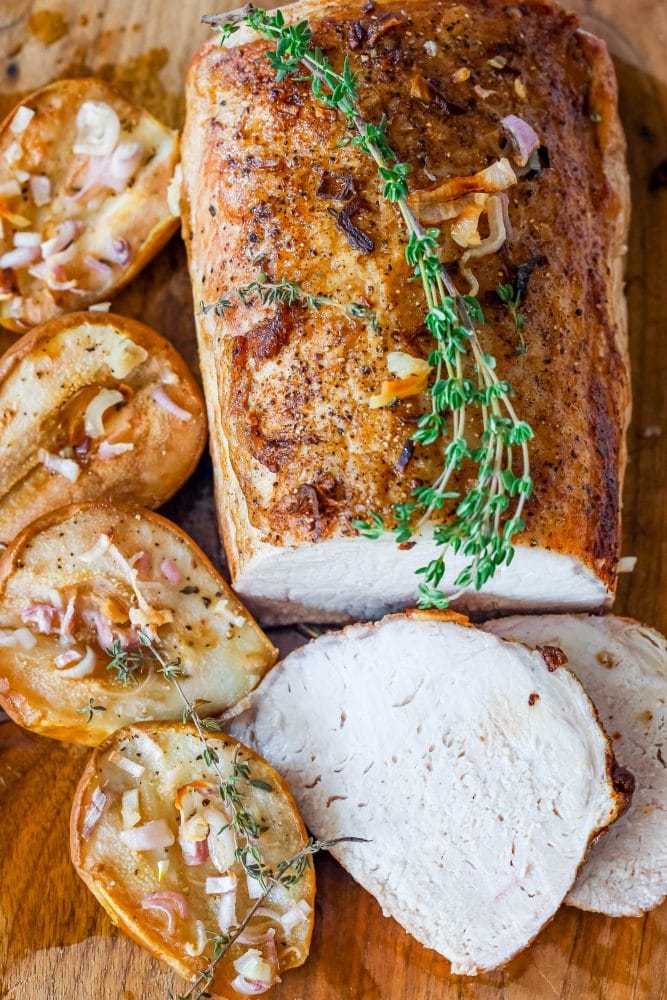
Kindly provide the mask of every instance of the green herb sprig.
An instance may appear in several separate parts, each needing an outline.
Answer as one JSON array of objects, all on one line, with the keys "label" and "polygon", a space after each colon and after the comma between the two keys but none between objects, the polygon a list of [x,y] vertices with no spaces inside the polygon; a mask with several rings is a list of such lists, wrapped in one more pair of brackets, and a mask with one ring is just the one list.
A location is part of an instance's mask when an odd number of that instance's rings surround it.
[{"label": "green herb sprig", "polygon": [[77,714],[87,714],[86,724],[90,724],[97,713],[108,711],[107,710],[106,706],[95,704],[94,698],[90,697],[87,704],[76,709]]},{"label": "green herb sprig", "polygon": [[[357,77],[346,55],[338,73],[320,49],[312,47],[312,33],[307,21],[287,25],[280,9],[273,14],[250,5],[230,15],[205,16],[203,20],[220,32],[221,46],[244,23],[276,46],[266,54],[279,81],[291,75],[309,81],[315,99],[342,114],[354,136],[350,141],[375,161],[383,186],[383,198],[397,206],[407,232],[406,259],[422,285],[427,307],[425,322],[436,343],[428,359],[435,373],[429,390],[431,409],[420,418],[412,440],[425,446],[443,442],[443,468],[433,484],[413,490],[412,501],[394,507],[396,541],[405,542],[420,532],[449,499],[458,499],[453,518],[433,528],[433,537],[440,551],[426,566],[420,568],[419,606],[445,608],[450,600],[440,588],[446,569],[445,558],[448,552],[460,553],[470,560],[454,581],[454,587],[483,587],[499,566],[510,564],[514,555],[513,538],[526,527],[522,518],[523,507],[532,490],[528,446],[533,433],[529,425],[518,418],[512,402],[512,387],[495,374],[495,359],[483,351],[475,329],[485,321],[477,299],[460,295],[440,259],[439,230],[423,228],[407,202],[409,165],[399,161],[388,140],[386,117],[375,123],[364,120],[358,106]],[[465,461],[476,468],[474,484],[462,498],[448,488],[453,475],[461,470]],[[352,522],[362,535],[376,539],[387,532],[381,515],[371,512],[370,519]],[[475,406],[481,416],[482,429],[478,444],[471,444],[468,408]],[[519,455],[519,475],[515,471],[515,455]]]},{"label": "green herb sprig", "polygon": [[284,303],[290,305],[298,302],[307,307],[318,310],[323,306],[341,311],[350,319],[367,321],[372,330],[378,330],[377,316],[373,310],[362,303],[342,304],[329,297],[306,292],[297,282],[292,282],[283,277],[278,282],[272,283],[264,272],[260,272],[256,281],[235,289],[211,303],[200,302],[200,312],[205,315],[212,311],[218,317],[224,316],[226,312],[234,307],[234,296],[238,297],[245,305],[251,304],[255,297],[264,305]]},{"label": "green herb sprig", "polygon": [[523,313],[519,311],[522,300],[522,295],[520,289],[511,284],[501,284],[496,287],[496,294],[501,302],[506,308],[513,321],[519,337],[519,342],[516,347],[514,354],[521,355],[527,353],[527,346],[523,332],[525,327],[525,317]]}]

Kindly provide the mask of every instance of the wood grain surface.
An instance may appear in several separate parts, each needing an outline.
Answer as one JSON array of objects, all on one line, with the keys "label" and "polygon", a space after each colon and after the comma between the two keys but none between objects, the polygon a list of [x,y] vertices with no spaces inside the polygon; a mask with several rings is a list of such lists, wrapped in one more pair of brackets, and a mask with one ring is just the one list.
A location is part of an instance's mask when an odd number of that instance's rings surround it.
[{"label": "wood grain surface", "polygon": [[[640,919],[611,920],[564,907],[535,943],[503,972],[472,979],[449,975],[449,963],[409,938],[331,859],[318,860],[319,886],[316,929],[310,961],[270,994],[277,1000],[535,1000],[594,998],[605,1000],[665,1000],[667,996],[667,905]],[[6,721],[0,727],[0,998],[23,1000],[158,1000],[180,985],[170,971],[120,935],[71,869],[67,844],[68,809],[87,751],[30,736]],[[578,0],[586,25],[607,39],[616,58],[633,184],[633,216],[628,272],[635,402],[625,500],[624,554],[638,556],[636,571],[622,579],[616,608],[667,632],[667,206],[667,0]],[[52,3],[0,0],[0,114],[26,93],[58,77],[92,73],[111,80],[172,125],[179,125],[183,114],[182,77],[188,61],[206,34],[197,21],[212,6],[205,0],[62,0]],[[194,366],[196,362],[189,286],[181,244],[175,238],[150,268],[114,302],[114,309],[144,320],[172,339]],[[170,503],[167,513],[184,524],[217,562],[221,556],[213,519],[210,467],[205,459],[193,481]],[[292,632],[278,637],[285,648],[299,640]]]}]

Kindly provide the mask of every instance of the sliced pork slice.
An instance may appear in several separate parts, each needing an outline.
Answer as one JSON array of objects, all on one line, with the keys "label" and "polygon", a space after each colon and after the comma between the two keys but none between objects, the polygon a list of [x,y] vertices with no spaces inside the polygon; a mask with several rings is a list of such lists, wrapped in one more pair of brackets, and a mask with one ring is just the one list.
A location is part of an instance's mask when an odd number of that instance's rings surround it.
[{"label": "sliced pork slice", "polygon": [[572,885],[592,839],[618,816],[628,797],[613,786],[610,745],[580,684],[567,669],[556,669],[561,651],[535,652],[448,619],[446,614],[414,612],[324,635],[294,653],[269,675],[253,697],[250,709],[232,724],[232,732],[258,749],[288,780],[308,827],[318,836],[359,835],[370,843],[333,852],[353,876],[377,898],[385,914],[394,917],[421,942],[449,958],[453,972],[470,975],[501,966],[527,945],[556,911]]},{"label": "sliced pork slice", "polygon": [[568,655],[568,665],[586,687],[613,742],[615,755],[635,776],[636,788],[630,809],[593,849],[566,901],[574,906],[615,916],[638,915],[662,902],[667,894],[667,642],[659,633],[632,620],[613,616],[561,616],[513,617],[488,623],[483,627],[502,637],[518,639],[531,645],[556,644]]}]

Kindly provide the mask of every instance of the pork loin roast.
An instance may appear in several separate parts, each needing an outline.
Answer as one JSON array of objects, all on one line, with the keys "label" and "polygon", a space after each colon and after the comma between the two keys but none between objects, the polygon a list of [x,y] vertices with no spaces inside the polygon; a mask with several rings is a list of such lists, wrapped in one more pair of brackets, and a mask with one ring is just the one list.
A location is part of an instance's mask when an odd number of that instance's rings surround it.
[{"label": "pork loin roast", "polygon": [[667,642],[658,632],[629,619],[612,616],[603,617],[558,615],[554,616],[514,617],[489,623],[483,626],[497,635],[521,640],[531,645],[556,644],[568,656],[568,667],[576,673],[595,703],[618,758],[635,775],[636,787],[630,809],[596,845],[566,901],[574,906],[615,916],[637,915],[658,905],[667,896],[667,693]]},{"label": "pork loin roast", "polygon": [[564,658],[558,649],[536,652],[431,612],[413,612],[323,635],[286,658],[263,682],[247,711],[232,724],[232,734],[258,749],[288,781],[307,825],[321,839],[352,835],[368,838],[368,844],[336,847],[333,854],[407,931],[451,960],[453,973],[470,974],[499,967],[527,945],[556,911],[571,887],[593,837],[615,819],[626,803],[626,793],[614,787],[610,746],[591,703],[574,675],[558,665]]},{"label": "pork loin roast", "polygon": [[[236,589],[266,623],[364,620],[416,603],[416,569],[431,560],[435,546],[427,531],[410,551],[399,551],[392,539],[361,539],[352,523],[376,512],[391,526],[393,504],[406,502],[415,486],[433,482],[442,466],[442,446],[412,447],[409,440],[426,402],[423,394],[373,409],[368,405],[387,377],[390,351],[426,358],[433,343],[424,327],[425,300],[404,257],[405,236],[395,207],[384,200],[374,163],[349,141],[345,120],[313,99],[308,83],[290,77],[278,83],[265,55],[266,44],[243,28],[220,49],[214,40],[199,53],[189,75],[183,151],[185,185],[183,215],[196,306],[201,363],[209,411],[219,518]],[[513,114],[537,132],[541,150],[510,187],[505,241],[500,251],[474,261],[486,323],[479,336],[515,390],[515,409],[534,429],[531,458],[535,489],[513,563],[488,583],[482,594],[465,594],[457,607],[590,610],[610,603],[615,585],[626,422],[629,404],[622,260],[626,240],[628,192],[613,68],[604,44],[579,29],[577,19],[547,0],[440,0],[308,2],[284,8],[287,21],[309,18],[314,41],[338,68],[345,53],[359,79],[361,110],[372,122],[387,114],[390,145],[410,167],[410,191],[430,193],[444,178],[469,176],[513,152],[500,121]],[[335,304],[317,309],[298,301],[262,304],[257,294],[240,301],[236,290],[255,281],[290,282]],[[497,294],[499,284],[518,281],[521,273],[523,331]],[[451,556],[443,587],[447,591],[467,560]],[[440,227],[453,265],[462,253],[450,236],[451,221]],[[349,306],[366,303],[376,322],[350,316]],[[465,491],[468,472],[464,469],[456,488]]]}]

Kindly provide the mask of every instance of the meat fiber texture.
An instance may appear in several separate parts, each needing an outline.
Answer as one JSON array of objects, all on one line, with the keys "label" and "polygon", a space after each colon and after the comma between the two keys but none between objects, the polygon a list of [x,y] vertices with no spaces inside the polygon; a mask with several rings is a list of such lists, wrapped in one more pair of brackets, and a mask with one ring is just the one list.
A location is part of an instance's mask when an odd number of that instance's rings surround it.
[{"label": "meat fiber texture", "polygon": [[629,619],[612,616],[555,616],[517,617],[491,622],[483,626],[496,635],[521,640],[531,645],[555,644],[568,655],[568,665],[585,686],[613,743],[615,755],[635,776],[636,786],[629,810],[597,844],[565,901],[577,907],[616,916],[639,915],[661,903],[667,894],[667,679],[667,641],[656,631]]},{"label": "meat fiber texture", "polygon": [[286,658],[263,682],[246,713],[233,722],[232,733],[258,749],[288,781],[308,828],[319,838],[368,837],[368,843],[336,846],[333,854],[407,931],[451,960],[453,972],[470,975],[502,965],[531,941],[557,910],[572,885],[593,837],[615,819],[625,800],[612,786],[609,745],[592,705],[576,678],[564,667],[550,672],[541,654],[432,614],[419,612],[324,635]]}]

